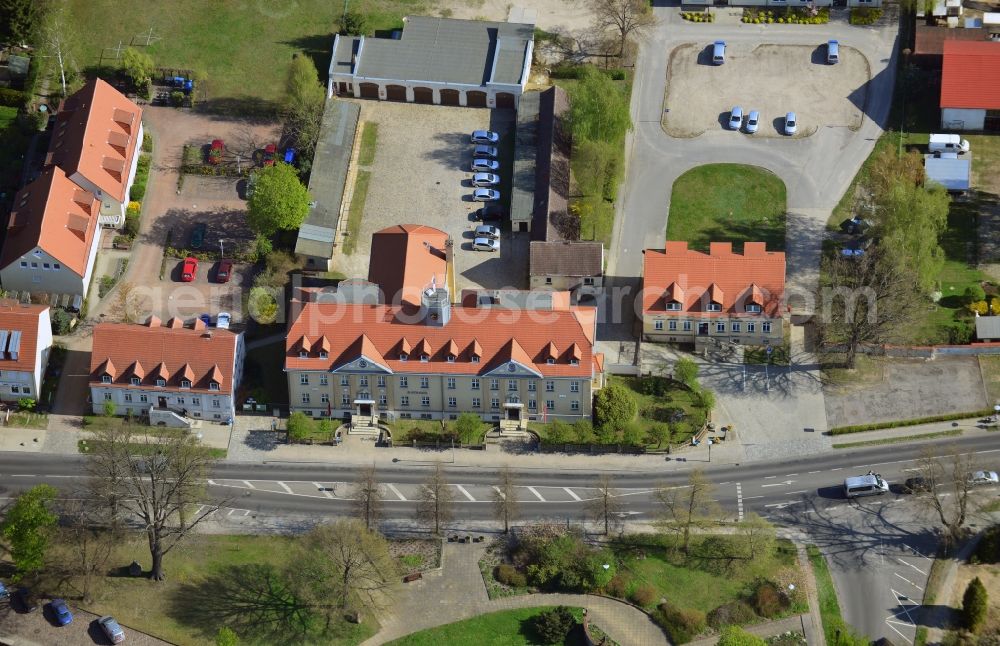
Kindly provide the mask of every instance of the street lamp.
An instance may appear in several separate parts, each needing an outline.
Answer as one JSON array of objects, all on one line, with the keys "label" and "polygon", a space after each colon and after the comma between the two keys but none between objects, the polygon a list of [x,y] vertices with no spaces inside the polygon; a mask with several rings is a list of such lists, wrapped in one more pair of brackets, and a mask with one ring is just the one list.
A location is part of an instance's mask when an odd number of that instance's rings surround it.
[{"label": "street lamp", "polygon": [[707,439],[708,449],[708,461],[711,462],[711,449],[714,442],[712,438],[708,438],[710,439]]}]

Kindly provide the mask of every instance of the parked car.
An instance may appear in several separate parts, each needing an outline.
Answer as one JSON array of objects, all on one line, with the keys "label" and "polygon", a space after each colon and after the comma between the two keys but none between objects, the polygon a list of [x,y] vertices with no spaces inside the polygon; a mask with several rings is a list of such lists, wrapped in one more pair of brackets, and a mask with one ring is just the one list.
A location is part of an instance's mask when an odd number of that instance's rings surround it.
[{"label": "parked car", "polygon": [[471,135],[471,143],[476,144],[496,144],[499,140],[499,134],[493,131],[481,130],[476,130]]},{"label": "parked car", "polygon": [[497,147],[489,145],[476,145],[473,151],[474,158],[483,158],[496,159],[498,156],[498,151]]},{"label": "parked car", "polygon": [[122,629],[116,620],[110,616],[102,616],[97,621],[99,625],[109,640],[114,644],[122,643],[125,639],[125,635]]},{"label": "parked car", "polygon": [[913,477],[906,479],[903,485],[903,492],[911,494],[929,491],[931,487],[931,482],[928,478],[917,476],[919,477]]},{"label": "parked car", "polygon": [[196,277],[198,265],[198,259],[196,258],[188,256],[183,262],[181,277],[182,282],[193,282]]},{"label": "parked car", "polygon": [[758,131],[759,123],[759,112],[755,110],[750,112],[747,119],[746,130],[747,134],[754,134]]},{"label": "parked car", "polygon": [[73,615],[64,600],[57,598],[51,600],[48,605],[52,612],[57,623],[61,626],[65,626],[69,624],[73,621]]},{"label": "parked car", "polygon": [[230,313],[226,312],[221,312],[217,315],[216,322],[216,327],[220,329],[229,329],[231,321],[231,317]]},{"label": "parked car", "polygon": [[475,211],[474,218],[479,221],[501,220],[504,216],[504,210],[500,205],[491,203],[480,208]]},{"label": "parked car", "polygon": [[8,589],[4,583],[0,581],[0,600],[9,599],[10,593]]},{"label": "parked car", "polygon": [[189,242],[189,248],[196,250],[201,249],[204,243],[205,237],[207,230],[207,225],[204,223],[197,223],[192,230]]},{"label": "parked car", "polygon": [[474,173],[472,180],[472,185],[476,187],[489,187],[498,185],[500,183],[500,179],[498,175],[493,173]]},{"label": "parked car", "polygon": [[473,243],[473,249],[477,251],[497,252],[500,248],[500,244],[499,240],[483,237],[476,237]]},{"label": "parked car", "polygon": [[499,170],[499,162],[495,160],[482,158],[478,158],[473,160],[471,167],[472,172],[479,172],[483,171],[488,172],[495,172]]},{"label": "parked car", "polygon": [[37,597],[27,588],[21,587],[14,592],[13,599],[23,612],[30,613],[37,611],[38,607]]},{"label": "parked car", "polygon": [[714,65],[722,65],[725,61],[725,53],[726,45],[725,41],[719,40],[713,43],[713,50],[712,61]]},{"label": "parked car", "polygon": [[970,474],[968,479],[970,484],[975,485],[991,485],[998,484],[1000,480],[997,473],[992,471],[977,471]]},{"label": "parked car", "polygon": [[785,134],[790,136],[796,134],[797,130],[797,121],[796,116],[794,112],[788,112],[785,117],[784,132]]},{"label": "parked car", "polygon": [[475,238],[480,238],[499,239],[501,235],[501,232],[498,227],[490,225],[481,225],[476,227],[475,232]]},{"label": "parked car", "polygon": [[731,114],[729,120],[729,128],[733,130],[740,130],[743,119],[743,109],[739,106],[734,106],[731,111]]},{"label": "parked car", "polygon": [[214,139],[211,143],[208,155],[208,163],[215,165],[221,162],[224,149],[224,142],[220,139]]},{"label": "parked car", "polygon": [[219,262],[216,272],[216,282],[221,283],[226,283],[230,281],[233,267],[233,260],[224,259]]},{"label": "parked car", "polygon": [[275,162],[275,158],[277,149],[275,144],[272,143],[265,146],[263,154],[263,164],[265,167],[269,166],[273,166]]},{"label": "parked car", "polygon": [[484,188],[477,188],[473,194],[473,201],[486,202],[496,201],[500,199],[500,192],[494,189]]},{"label": "parked car", "polygon": [[209,328],[212,324],[212,318],[210,314],[206,313],[199,314],[199,319]]},{"label": "parked car", "polygon": [[827,44],[827,63],[832,65],[839,62],[839,40],[829,40]]}]

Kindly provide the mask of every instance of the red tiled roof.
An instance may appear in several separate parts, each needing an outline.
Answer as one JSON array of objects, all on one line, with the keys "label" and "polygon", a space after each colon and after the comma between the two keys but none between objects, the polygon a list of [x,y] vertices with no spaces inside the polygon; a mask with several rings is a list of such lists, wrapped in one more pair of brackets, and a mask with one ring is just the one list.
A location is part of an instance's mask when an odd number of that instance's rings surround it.
[{"label": "red tiled roof", "polygon": [[[785,254],[781,252],[768,252],[762,242],[745,242],[743,254],[733,253],[731,243],[712,243],[709,254],[688,249],[686,242],[668,241],[664,250],[650,249],[644,250],[643,291],[643,312],[666,312],[666,302],[675,299],[682,304],[682,310],[669,313],[695,312],[707,316],[729,315],[744,312],[742,306],[749,302],[761,304],[766,315],[779,316],[785,281]],[[719,302],[722,306],[722,313],[706,312],[707,302]]]},{"label": "red tiled roof", "polygon": [[39,318],[49,307],[41,305],[23,305],[13,299],[0,299],[0,331],[20,332],[20,342],[16,348],[17,358],[13,359],[10,335],[5,336],[7,347],[0,347],[0,371],[11,370],[34,372],[38,340]]},{"label": "red tiled roof", "polygon": [[137,145],[143,110],[103,80],[96,78],[62,102],[57,117],[45,164],[62,167],[69,177],[78,172],[100,190],[121,202],[126,202],[125,187],[133,160],[138,153]]},{"label": "red tiled roof", "polygon": [[[210,331],[162,326],[154,316],[150,323],[143,325],[111,323],[100,323],[94,329],[90,368],[90,383],[100,386],[103,373],[110,374],[116,386],[130,387],[131,371],[120,372],[115,366],[132,366],[137,362],[143,366],[155,366],[148,375],[140,376],[143,388],[155,385],[155,378],[164,378],[169,388],[179,388],[181,379],[189,379],[192,383],[191,390],[227,394],[232,393],[234,362],[238,335],[228,330],[214,329]],[[210,380],[215,380],[219,385],[219,391],[210,391]]]},{"label": "red tiled roof", "polygon": [[[358,358],[360,354],[358,340],[365,337],[372,347],[364,355],[399,373],[484,374],[504,361],[514,359],[546,376],[574,376],[590,378],[593,368],[593,329],[595,325],[595,308],[573,307],[562,310],[518,310],[453,306],[450,322],[441,327],[405,322],[400,317],[404,310],[397,306],[307,302],[291,325],[286,340],[286,370],[329,370]],[[332,351],[326,360],[314,352],[300,359],[298,344],[302,336],[325,334],[331,341]],[[546,347],[556,340],[565,349],[553,364],[546,363]],[[431,350],[429,362],[421,362],[416,352],[410,353],[407,348],[426,344]],[[456,345],[458,350],[454,363],[447,360],[447,354]],[[409,354],[408,361],[400,361],[400,351]],[[478,353],[479,363],[471,363],[472,353]],[[571,363],[570,357],[579,359],[577,364]]]},{"label": "red tiled roof", "polygon": [[944,56],[943,61],[940,104],[941,108],[1000,109],[1000,42],[988,41],[968,41],[946,40],[943,47]]},{"label": "red tiled roof", "polygon": [[386,228],[373,234],[368,280],[381,288],[386,304],[406,303],[420,307],[421,293],[433,280],[439,288],[446,286],[447,274],[446,245],[448,234],[440,230],[422,225],[404,224]]},{"label": "red tiled roof", "polygon": [[944,43],[949,40],[978,41],[984,41],[988,39],[988,31],[984,28],[950,28],[942,26],[933,26],[921,24],[917,21],[915,36],[914,55],[933,55],[938,56],[942,55]]},{"label": "red tiled roof", "polygon": [[7,228],[7,234],[0,257],[0,267],[6,267],[39,248],[81,277],[85,275],[92,241],[97,232],[100,203],[92,193],[82,189],[67,177],[62,168],[49,168],[17,194]]}]

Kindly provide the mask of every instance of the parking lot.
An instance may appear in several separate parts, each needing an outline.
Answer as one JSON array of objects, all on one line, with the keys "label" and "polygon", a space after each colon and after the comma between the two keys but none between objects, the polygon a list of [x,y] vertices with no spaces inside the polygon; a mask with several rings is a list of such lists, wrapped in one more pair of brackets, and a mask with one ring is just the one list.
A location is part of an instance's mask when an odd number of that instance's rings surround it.
[{"label": "parking lot", "polygon": [[470,132],[479,129],[492,129],[500,134],[500,190],[504,207],[509,199],[514,121],[514,111],[364,101],[360,120],[379,124],[375,158],[370,168],[372,173],[355,253],[345,257],[340,246],[334,260],[338,270],[350,276],[367,276],[372,233],[394,224],[419,223],[440,229],[451,235],[455,243],[454,264],[457,289],[483,287],[496,288],[508,286],[526,288],[528,233],[512,238],[508,226],[500,225],[504,229],[498,253],[472,251],[473,231],[478,223],[473,214],[483,204],[472,201],[472,146],[469,142]]},{"label": "parking lot", "polygon": [[[0,643],[9,644],[59,646],[80,646],[86,644],[108,645],[112,642],[106,637],[96,622],[98,616],[80,609],[67,599],[74,617],[71,624],[59,627],[48,607],[29,613],[16,611],[5,601],[0,608]],[[126,643],[130,645],[149,646],[160,646],[169,643],[137,631],[127,626],[121,626],[126,635]]]},{"label": "parking lot", "polygon": [[809,136],[822,127],[860,127],[865,107],[870,70],[868,62],[860,52],[842,44],[840,48],[840,64],[826,65],[826,44],[819,34],[816,46],[734,43],[727,45],[724,65],[712,65],[710,43],[688,43],[675,48],[670,57],[662,124],[668,134],[675,137],[693,137],[707,131],[725,129],[733,105],[742,107],[745,114],[753,110],[760,111],[760,125],[756,137],[782,137],[786,112],[795,112],[799,121],[797,137]]}]

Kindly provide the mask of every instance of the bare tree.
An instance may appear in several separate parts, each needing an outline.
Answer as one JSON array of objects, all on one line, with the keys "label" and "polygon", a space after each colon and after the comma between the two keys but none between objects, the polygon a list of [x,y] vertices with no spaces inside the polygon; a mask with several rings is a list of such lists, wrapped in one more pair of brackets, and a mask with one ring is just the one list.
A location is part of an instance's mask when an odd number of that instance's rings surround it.
[{"label": "bare tree", "polygon": [[946,539],[953,543],[962,536],[963,528],[969,513],[969,498],[974,486],[971,476],[977,469],[974,454],[964,452],[957,446],[952,446],[944,451],[925,449],[916,463],[916,468],[923,481],[913,487],[924,506],[936,514],[946,533]]},{"label": "bare tree", "polygon": [[651,10],[648,0],[588,0],[588,7],[594,15],[595,27],[601,31],[612,29],[617,32],[619,39],[619,56],[623,55],[627,39],[633,35],[639,35],[653,27],[657,21]]},{"label": "bare tree", "polygon": [[454,516],[454,492],[448,482],[442,464],[438,461],[429,477],[420,487],[416,509],[416,515],[417,519],[432,526],[434,535],[440,535],[442,525],[451,521]]},{"label": "bare tree", "polygon": [[137,314],[135,286],[129,281],[122,281],[117,287],[113,307],[113,315],[125,323],[132,323],[136,322]]},{"label": "bare tree", "polygon": [[371,530],[377,525],[381,515],[383,504],[383,498],[374,465],[362,469],[354,483],[352,490],[353,505],[357,516],[363,523],[366,529]]},{"label": "bare tree", "polygon": [[[205,488],[208,469],[214,460],[193,435],[176,433],[154,433],[151,428],[139,432],[134,427],[124,426],[118,429],[101,429],[94,432],[95,451],[89,455],[88,466],[93,495],[110,513],[110,518],[128,521],[139,520],[146,535],[151,557],[151,579],[164,580],[163,558],[195,527],[226,502],[212,503],[207,500]],[[197,513],[188,513],[195,502],[200,504]]]},{"label": "bare tree", "polygon": [[776,537],[775,526],[755,513],[751,512],[741,521],[737,525],[737,536],[743,543],[745,559],[754,560],[768,556],[773,552]]},{"label": "bare tree", "polygon": [[520,515],[520,504],[517,498],[517,480],[509,466],[504,466],[499,473],[499,482],[494,488],[493,501],[495,517],[504,524],[504,533],[509,533],[510,523]]},{"label": "bare tree", "polygon": [[595,498],[588,500],[585,506],[586,515],[595,522],[603,525],[603,535],[608,535],[613,527],[619,527],[622,523],[621,517],[623,505],[619,497],[619,493],[613,484],[612,476],[603,473],[598,479],[596,486],[597,493]]},{"label": "bare tree", "polygon": [[73,33],[71,28],[72,22],[67,15],[67,3],[63,0],[51,0],[45,3],[44,16],[39,27],[38,33],[40,41],[44,49],[48,51],[48,55],[55,59],[59,72],[63,97],[68,96],[67,81],[67,72],[72,73],[76,70],[73,52]]},{"label": "bare tree", "polygon": [[387,541],[376,532],[369,531],[359,519],[340,519],[332,523],[321,525],[312,530],[304,539],[305,552],[300,569],[310,584],[308,594],[321,607],[332,594],[336,598],[338,608],[347,609],[353,600],[371,611],[383,608],[388,604],[387,591],[398,573],[395,562],[389,553]]},{"label": "bare tree", "polygon": [[62,522],[57,535],[57,560],[46,569],[57,571],[63,579],[77,587],[83,601],[88,603],[93,600],[94,584],[105,576],[107,564],[115,547],[121,540],[121,532],[113,523],[108,527],[108,519],[102,515],[101,511],[79,501],[71,501],[60,510]]},{"label": "bare tree", "polygon": [[655,496],[662,507],[662,525],[665,529],[679,533],[682,538],[682,549],[686,555],[689,551],[691,530],[710,526],[718,521],[721,516],[721,511],[713,498],[714,487],[701,470],[697,469],[690,473],[687,485],[673,488],[660,488]]}]

